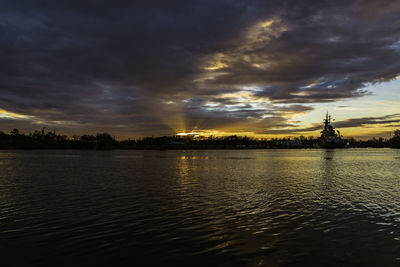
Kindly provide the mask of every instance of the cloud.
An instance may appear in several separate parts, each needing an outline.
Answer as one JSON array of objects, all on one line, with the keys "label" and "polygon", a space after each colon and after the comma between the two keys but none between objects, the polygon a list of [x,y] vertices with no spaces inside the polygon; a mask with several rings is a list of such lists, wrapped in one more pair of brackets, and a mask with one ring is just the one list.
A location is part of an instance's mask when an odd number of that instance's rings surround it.
[{"label": "cloud", "polygon": [[[353,118],[340,121],[333,122],[332,124],[334,127],[339,129],[346,128],[360,127],[365,128],[373,127],[375,125],[379,125],[384,128],[393,127],[398,127],[400,122],[400,113],[396,113],[394,114],[390,114],[385,116],[375,117],[371,117]],[[318,130],[322,130],[323,126],[321,122],[321,124],[314,124],[308,127],[300,128],[278,129],[269,129],[261,133],[265,134],[304,134],[313,132]]]},{"label": "cloud", "polygon": [[344,128],[351,127],[367,127],[371,125],[382,124],[388,124],[399,123],[400,121],[400,113],[395,113],[397,114],[392,114],[384,116],[378,117],[371,117],[355,118],[337,122],[335,124],[336,127]]},{"label": "cloud", "polygon": [[[386,1],[384,6],[373,0],[345,1],[245,1],[224,0],[220,1],[118,1],[38,1],[4,1],[0,14],[0,107],[8,112],[36,118],[35,122],[45,125],[62,125],[63,129],[84,131],[103,129],[127,135],[170,134],[178,130],[188,130],[198,126],[207,129],[223,128],[238,131],[268,132],[293,125],[292,116],[312,110],[311,104],[340,101],[344,99],[361,97],[370,93],[364,89],[366,85],[395,79],[400,72],[400,27],[398,17],[400,5],[397,1]],[[0,126],[9,127],[3,121]]]}]

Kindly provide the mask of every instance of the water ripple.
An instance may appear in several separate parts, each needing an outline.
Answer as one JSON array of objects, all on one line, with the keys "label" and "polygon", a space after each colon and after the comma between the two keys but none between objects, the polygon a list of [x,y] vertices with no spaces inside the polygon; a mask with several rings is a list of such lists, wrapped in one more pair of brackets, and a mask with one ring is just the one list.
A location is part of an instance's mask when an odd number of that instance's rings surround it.
[{"label": "water ripple", "polygon": [[397,150],[319,150],[136,151],[0,151],[0,237],[2,241],[2,266],[98,266],[121,265],[184,265],[242,266],[319,265],[363,265],[378,262],[382,265],[398,265],[400,248],[400,167]]}]

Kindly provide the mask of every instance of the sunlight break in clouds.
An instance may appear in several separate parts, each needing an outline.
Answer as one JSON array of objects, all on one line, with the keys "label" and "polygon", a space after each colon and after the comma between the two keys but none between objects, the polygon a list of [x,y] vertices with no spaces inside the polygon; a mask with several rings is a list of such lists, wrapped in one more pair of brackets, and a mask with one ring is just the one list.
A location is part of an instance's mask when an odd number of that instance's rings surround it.
[{"label": "sunlight break in clouds", "polygon": [[[319,122],[328,108],[339,121],[368,117],[380,117],[396,113],[392,104],[374,105],[370,103],[399,99],[398,90],[391,85],[397,80],[400,72],[399,28],[398,13],[400,9],[398,1],[387,1],[382,5],[373,0],[324,2],[307,0],[299,2],[289,0],[271,1],[201,1],[136,3],[100,1],[95,4],[72,1],[60,1],[39,5],[23,0],[4,3],[0,12],[1,44],[0,78],[0,107],[10,114],[23,114],[28,118],[20,119],[3,113],[0,123],[1,131],[7,131],[17,126],[29,131],[42,127],[51,127],[66,133],[80,134],[88,132],[107,131],[121,137],[155,136],[202,130],[227,134],[246,134],[269,137],[279,135],[313,134],[304,130]],[[343,134],[377,134],[376,129],[365,124]],[[382,131],[390,131],[394,129],[382,124]],[[341,106],[350,106],[358,109],[338,108]]]}]

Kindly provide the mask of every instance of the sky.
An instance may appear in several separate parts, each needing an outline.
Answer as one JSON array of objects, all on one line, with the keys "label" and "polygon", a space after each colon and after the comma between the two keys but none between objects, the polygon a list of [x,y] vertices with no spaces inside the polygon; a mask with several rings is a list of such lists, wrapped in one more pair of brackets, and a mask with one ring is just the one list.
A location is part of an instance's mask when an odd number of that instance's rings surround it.
[{"label": "sky", "polygon": [[17,127],[22,133],[45,128],[68,135],[107,132],[118,138],[170,135],[182,132],[197,132],[204,135],[244,135],[257,137],[318,136],[327,110],[336,119],[333,123],[344,136],[360,138],[389,137],[391,132],[400,126],[400,2],[395,0],[356,0],[352,1],[296,0],[256,0],[112,1],[96,0],[80,1],[70,0],[48,1],[0,0],[0,130],[6,133]]}]

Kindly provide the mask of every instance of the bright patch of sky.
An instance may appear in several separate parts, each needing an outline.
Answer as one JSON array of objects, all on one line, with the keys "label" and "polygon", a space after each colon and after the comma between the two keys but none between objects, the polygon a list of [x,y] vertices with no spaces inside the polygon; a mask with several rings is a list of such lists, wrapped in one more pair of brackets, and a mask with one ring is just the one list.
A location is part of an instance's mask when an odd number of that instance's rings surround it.
[{"label": "bright patch of sky", "polygon": [[[390,81],[377,84],[369,84],[363,89],[369,92],[369,94],[365,96],[357,98],[340,100],[336,102],[311,104],[314,110],[296,116],[296,120],[300,121],[299,127],[304,128],[317,124],[321,124],[327,110],[335,121],[342,121],[355,118],[376,117],[380,117],[392,114],[400,113],[400,79],[396,79]],[[364,127],[344,128],[340,130],[345,136],[362,137],[382,136],[387,137],[391,135],[389,134],[397,127],[385,127],[383,128],[378,125],[371,125]],[[305,135],[319,135],[319,131],[315,131],[313,132],[305,133]]]},{"label": "bright patch of sky", "polygon": [[372,117],[377,117],[400,112],[400,78],[392,81],[376,84],[370,84],[363,89],[371,93],[370,94],[359,98],[347,99],[336,102],[329,103],[311,104],[315,109],[304,115],[301,119],[303,125],[308,125],[312,123],[317,123],[321,122],[326,111],[329,111],[333,118],[339,121],[351,118]]}]

